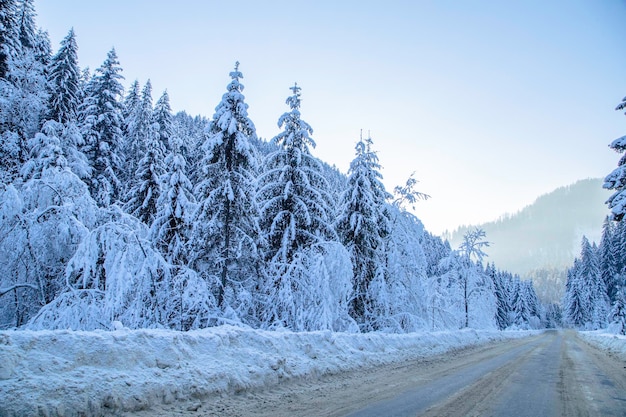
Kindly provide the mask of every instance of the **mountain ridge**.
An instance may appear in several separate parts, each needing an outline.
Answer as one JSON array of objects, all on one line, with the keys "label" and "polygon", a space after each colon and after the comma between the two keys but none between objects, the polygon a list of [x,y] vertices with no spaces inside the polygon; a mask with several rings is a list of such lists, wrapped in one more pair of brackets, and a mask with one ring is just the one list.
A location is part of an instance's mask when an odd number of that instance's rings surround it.
[{"label": "mountain ridge", "polygon": [[488,255],[487,262],[495,262],[497,267],[523,276],[534,270],[548,268],[565,268],[571,264],[578,253],[582,236],[587,236],[590,241],[599,241],[603,219],[609,212],[604,203],[611,193],[602,188],[602,178],[587,178],[559,188],[538,197],[534,202],[515,213],[502,215],[496,220],[477,225],[462,226],[450,233],[444,233],[443,238],[448,240],[453,248],[458,246],[466,232],[477,227],[485,230],[487,241],[492,243],[487,251]]}]

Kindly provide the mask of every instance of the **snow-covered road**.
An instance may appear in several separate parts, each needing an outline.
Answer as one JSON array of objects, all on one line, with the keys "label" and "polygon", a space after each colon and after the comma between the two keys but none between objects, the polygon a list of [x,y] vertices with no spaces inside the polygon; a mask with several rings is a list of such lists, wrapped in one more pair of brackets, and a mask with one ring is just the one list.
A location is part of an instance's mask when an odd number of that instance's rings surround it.
[{"label": "snow-covered road", "polygon": [[140,412],[137,416],[244,416],[267,417],[281,416],[334,417],[404,417],[481,416],[486,415],[498,417],[575,416],[626,416],[626,373],[623,362],[616,354],[596,349],[583,342],[574,331],[549,331],[542,334],[525,338],[491,343],[415,360],[408,360],[378,367],[350,371],[318,378],[292,380],[278,385],[221,396],[214,396],[193,402],[161,406],[146,412]]},{"label": "snow-covered road", "polygon": [[472,330],[402,334],[369,333],[361,334],[322,332],[298,333],[283,331],[262,331],[225,326],[197,331],[181,332],[158,330],[127,330],[83,332],[61,331],[0,331],[0,416],[45,415],[49,416],[110,415],[147,410],[146,415],[173,404],[174,409],[201,408],[204,401],[255,391],[261,388],[285,386],[285,381],[310,381],[340,373],[366,370],[382,365],[404,366],[405,362],[502,340],[529,336],[529,332],[476,331]]}]

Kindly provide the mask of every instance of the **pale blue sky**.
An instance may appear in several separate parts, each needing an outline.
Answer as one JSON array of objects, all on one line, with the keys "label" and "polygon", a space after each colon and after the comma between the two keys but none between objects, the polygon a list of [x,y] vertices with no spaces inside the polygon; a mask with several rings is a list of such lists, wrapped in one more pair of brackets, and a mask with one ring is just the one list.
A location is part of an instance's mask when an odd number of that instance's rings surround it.
[{"label": "pale blue sky", "polygon": [[287,108],[284,101],[294,80],[302,87],[302,116],[314,129],[317,156],[346,172],[361,128],[371,132],[389,191],[415,171],[422,190],[433,198],[418,205],[416,212],[428,229],[437,233],[464,224],[488,221],[529,204],[541,194],[583,178],[605,176],[616,166],[619,156],[608,149],[607,144],[626,133],[626,116],[613,110],[626,94],[624,31],[626,2],[615,0],[561,1],[303,1],[243,0],[238,2],[193,0],[175,2],[160,0],[36,0],[37,24],[50,32],[54,50],[72,25],[78,38],[80,66],[99,67],[112,45],[117,51],[127,82],[152,80],[155,101],[164,89],[169,91],[173,109],[211,116],[226,87],[234,61],[239,60],[250,115],[260,136],[268,139],[277,133],[276,120]]}]

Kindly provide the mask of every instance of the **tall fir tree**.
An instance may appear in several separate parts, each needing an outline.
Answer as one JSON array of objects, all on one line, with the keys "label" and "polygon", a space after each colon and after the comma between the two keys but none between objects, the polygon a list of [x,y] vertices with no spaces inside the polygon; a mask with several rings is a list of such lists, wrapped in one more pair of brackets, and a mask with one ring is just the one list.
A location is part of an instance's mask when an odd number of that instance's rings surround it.
[{"label": "tall fir tree", "polygon": [[495,265],[492,264],[487,266],[486,273],[491,279],[493,283],[494,292],[496,304],[496,322],[498,329],[503,330],[510,326],[509,317],[511,307],[509,304],[509,298],[505,286],[503,282],[504,278],[504,274],[496,270]]},{"label": "tall fir tree", "polygon": [[152,117],[153,123],[158,123],[158,138],[165,148],[165,149],[169,150],[169,140],[173,135],[174,131],[172,110],[170,105],[169,94],[165,90],[155,105]]},{"label": "tall fir tree", "polygon": [[271,140],[276,149],[267,155],[264,162],[264,172],[260,178],[259,198],[261,210],[261,224],[265,246],[265,282],[263,286],[263,303],[262,318],[268,326],[285,326],[295,330],[311,329],[316,327],[309,318],[311,313],[321,301],[316,299],[318,288],[325,286],[324,274],[310,267],[314,260],[324,258],[324,244],[338,240],[331,222],[331,202],[328,183],[323,175],[320,162],[310,154],[310,148],[316,145],[311,136],[313,128],[301,118],[300,109],[301,104],[300,87],[296,84],[291,89],[293,94],[285,100],[291,109],[279,118],[278,125],[284,130]]},{"label": "tall fir tree", "polygon": [[19,40],[22,48],[29,49],[35,48],[37,41],[37,31],[35,23],[35,19],[36,15],[35,11],[34,0],[18,0],[18,28]]},{"label": "tall fir tree", "polygon": [[588,313],[586,326],[595,329],[601,328],[605,327],[609,308],[609,302],[606,285],[602,278],[598,262],[598,252],[596,247],[591,245],[587,238],[583,236],[581,247],[581,257],[580,272],[586,298],[586,305]]},{"label": "tall fir tree", "polygon": [[[46,106],[48,99],[48,84],[46,76],[45,49],[46,40],[49,54],[49,40],[45,34],[38,34],[34,21],[34,8],[32,0],[22,0],[15,7],[15,21],[5,14],[8,19],[5,23],[10,26],[14,21],[15,26],[6,28],[3,48],[7,55],[7,71],[4,78],[0,80],[0,126],[2,137],[0,141],[0,160],[2,160],[0,174],[4,180],[11,181],[16,178],[19,167],[25,163],[29,156],[28,142],[41,128],[46,111]],[[5,12],[9,12],[11,5],[7,3]],[[35,48],[40,45],[44,48]],[[23,44],[22,40],[28,43]]]},{"label": "tall fir tree", "polygon": [[242,93],[244,86],[239,82],[243,78],[238,61],[230,74],[231,80],[205,132],[205,138],[202,148],[204,155],[200,165],[202,170],[200,180],[195,189],[198,208],[194,217],[194,234],[195,248],[194,264],[198,271],[204,271],[216,287],[218,303],[223,310],[236,309],[240,293],[247,292],[247,287],[256,285],[254,278],[257,269],[258,213],[256,204],[254,179],[257,168],[257,157],[250,141],[256,138],[255,126],[248,116],[248,106]]},{"label": "tall fir tree", "polygon": [[386,200],[390,197],[381,181],[382,177],[377,155],[371,150],[372,140],[369,136],[365,141],[362,137],[356,145],[356,157],[351,163],[348,173],[348,185],[341,198],[341,211],[335,226],[342,242],[350,254],[354,273],[353,279],[354,295],[351,305],[351,314],[363,330],[369,330],[376,322],[375,317],[379,312],[378,301],[369,286],[377,277],[385,283],[386,258],[385,243],[391,229]]},{"label": "tall fir tree", "polygon": [[126,195],[136,184],[135,174],[138,168],[140,162],[148,150],[147,145],[152,139],[147,138],[153,133],[152,119],[153,115],[152,84],[148,79],[143,88],[139,97],[135,98],[134,95],[135,85],[133,84],[125,102],[129,106],[133,103],[133,108],[128,108],[124,105],[123,111],[128,112],[128,116],[124,119],[125,129],[124,142],[122,146],[125,158],[124,162],[126,175],[123,175],[121,179],[126,185]]},{"label": "tall fir tree", "polygon": [[158,207],[157,203],[161,193],[161,177],[165,172],[164,160],[165,158],[165,150],[158,137],[158,127],[155,125],[151,125],[148,130],[144,139],[145,153],[139,162],[132,181],[132,185],[127,193],[124,209],[129,213],[140,219],[145,225],[150,226],[154,220]]},{"label": "tall fir tree", "polygon": [[[157,204],[161,191],[161,177],[165,172],[164,162],[166,150],[160,138],[159,125],[152,122],[153,109],[152,102],[152,88],[149,79],[143,89],[141,99],[134,112],[135,119],[132,125],[133,136],[130,138],[132,142],[131,150],[137,153],[126,160],[126,169],[135,169],[134,175],[127,179],[126,203],[124,207],[127,212],[137,217],[149,227],[152,223],[157,210]],[[140,159],[134,163],[135,157]]]},{"label": "tall fir tree", "polygon": [[93,169],[93,174],[89,184],[92,196],[100,206],[107,206],[113,203],[119,198],[122,184],[119,179],[119,174],[121,170],[121,160],[119,154],[122,137],[121,97],[123,88],[120,82],[124,77],[114,48],[108,53],[107,58],[91,79],[86,92],[83,129],[83,135],[85,139],[85,153]]},{"label": "tall fir tree", "polygon": [[260,198],[262,227],[267,241],[266,260],[288,265],[299,251],[309,247],[323,239],[335,240],[336,236],[329,217],[331,201],[327,191],[329,187],[322,173],[320,162],[310,154],[310,147],[315,147],[315,143],[311,136],[313,130],[310,125],[301,119],[300,109],[301,101],[300,87],[295,84],[291,89],[294,94],[285,100],[292,110],[279,117],[278,126],[283,128],[282,132],[272,139],[272,143],[279,148],[266,157],[264,174],[260,178]]},{"label": "tall fir tree", "polygon": [[615,299],[616,294],[619,288],[619,278],[617,256],[620,256],[616,253],[619,248],[619,240],[616,240],[616,229],[614,225],[607,216],[604,221],[599,252],[599,264],[601,276],[606,286],[610,302],[612,303]]},{"label": "tall fir tree", "polygon": [[0,0],[0,79],[6,79],[9,72],[10,61],[17,56],[18,42],[17,31],[17,5],[16,0]]},{"label": "tall fir tree", "polygon": [[188,242],[190,235],[192,216],[195,209],[195,202],[192,192],[192,185],[186,174],[186,161],[184,156],[181,152],[181,140],[170,135],[170,151],[165,160],[166,170],[162,183],[162,190],[157,203],[157,211],[151,230],[152,240],[168,262],[174,265],[187,265],[189,258],[188,249]]},{"label": "tall fir tree", "polygon": [[77,121],[78,108],[80,97],[80,77],[81,77],[77,53],[78,48],[75,35],[74,30],[70,29],[69,33],[61,42],[59,50],[52,59],[49,76],[51,87],[51,93],[49,103],[49,113],[48,118],[64,124]]}]

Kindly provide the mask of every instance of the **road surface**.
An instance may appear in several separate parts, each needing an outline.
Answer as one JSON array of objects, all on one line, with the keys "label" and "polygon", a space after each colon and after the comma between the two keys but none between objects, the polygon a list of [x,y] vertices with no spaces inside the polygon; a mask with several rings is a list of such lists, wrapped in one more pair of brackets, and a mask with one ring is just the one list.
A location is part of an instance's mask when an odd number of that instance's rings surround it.
[{"label": "road surface", "polygon": [[164,406],[161,410],[151,410],[147,415],[198,416],[308,416],[392,417],[415,416],[533,416],[622,416],[626,416],[626,363],[584,343],[571,331],[549,331],[537,336],[497,343],[421,360],[307,380],[293,381],[261,390]]}]

